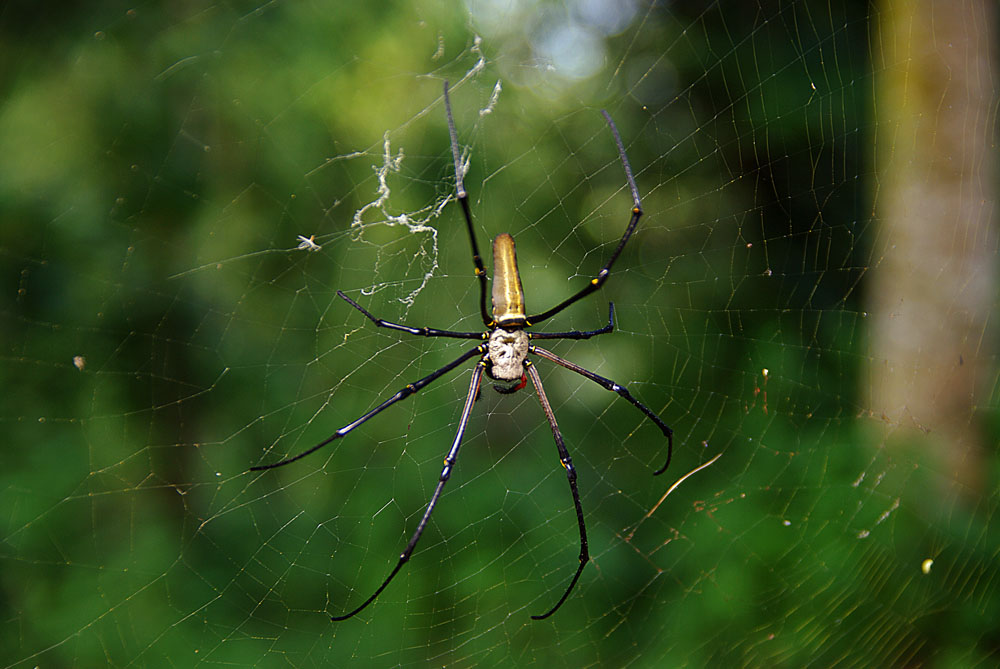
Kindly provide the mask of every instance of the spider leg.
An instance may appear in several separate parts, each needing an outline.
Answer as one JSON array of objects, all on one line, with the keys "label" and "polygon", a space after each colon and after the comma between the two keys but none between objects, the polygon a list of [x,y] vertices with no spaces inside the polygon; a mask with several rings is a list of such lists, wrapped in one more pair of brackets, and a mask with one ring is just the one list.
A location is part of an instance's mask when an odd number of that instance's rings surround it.
[{"label": "spider leg", "polygon": [[426,327],[417,328],[387,321],[374,316],[341,291],[337,290],[337,295],[343,299],[373,322],[376,326],[407,333],[413,335],[431,337],[443,337],[469,339],[485,339],[486,335],[482,332],[459,332]]},{"label": "spider leg", "polygon": [[659,427],[668,441],[668,454],[666,462],[659,470],[655,471],[654,475],[662,474],[668,467],[672,458],[673,436],[673,430],[669,427],[654,413],[647,407],[633,397],[626,388],[606,378],[596,374],[576,364],[562,358],[547,350],[531,346],[529,352],[556,363],[597,383],[606,389],[615,392],[645,414],[649,418]]},{"label": "spider leg", "polygon": [[528,324],[536,324],[551,317],[582,298],[599,289],[607,279],[613,265],[634,232],[643,213],[638,192],[619,132],[607,111],[601,110],[603,115],[611,130],[625,171],[628,184],[633,200],[633,207],[631,211],[631,218],[619,243],[606,264],[586,286],[573,295],[549,310],[527,318]]},{"label": "spider leg", "polygon": [[599,329],[588,331],[572,331],[555,333],[533,332],[529,333],[529,339],[568,339],[579,340],[588,339],[591,337],[612,332],[614,328],[613,322],[614,316],[614,307],[613,303],[609,303],[609,316],[607,325]]},{"label": "spider leg", "polygon": [[560,461],[565,470],[570,487],[575,507],[580,536],[580,542],[579,565],[567,589],[557,603],[547,612],[541,615],[532,615],[532,619],[541,620],[550,616],[558,610],[566,600],[578,581],[585,565],[589,560],[589,550],[584,518],[577,485],[577,475],[549,402],[546,395],[537,371],[530,361],[525,361],[524,366],[527,374],[534,385],[544,413],[548,421],[559,453]]},{"label": "spider leg", "polygon": [[480,309],[483,322],[486,327],[493,327],[494,321],[487,313],[487,278],[485,268],[477,245],[467,192],[464,187],[461,159],[458,144],[457,133],[452,114],[449,95],[449,84],[446,80],[443,87],[444,99],[456,179],[456,197],[461,206],[470,240],[476,276],[479,282],[480,290]]},{"label": "spider leg", "polygon": [[465,404],[454,440],[444,460],[444,466],[440,474],[437,486],[417,527],[399,558],[398,562],[389,575],[368,599],[360,605],[345,615],[332,617],[331,621],[342,621],[352,617],[372,603],[389,584],[410,558],[429,521],[431,515],[442,493],[445,484],[449,479],[457,458],[458,453],[471,412],[477,397],[483,372],[485,368],[485,362],[481,361],[475,366]]},{"label": "spider leg", "polygon": [[260,471],[275,468],[289,464],[307,456],[339,438],[343,437],[356,428],[395,403],[410,396],[448,372],[454,369],[470,358],[486,352],[486,345],[480,345],[462,354],[459,358],[415,382],[407,385],[381,404],[367,413],[336,431],[331,436],[312,447],[296,455],[272,464],[251,467],[249,471]]}]

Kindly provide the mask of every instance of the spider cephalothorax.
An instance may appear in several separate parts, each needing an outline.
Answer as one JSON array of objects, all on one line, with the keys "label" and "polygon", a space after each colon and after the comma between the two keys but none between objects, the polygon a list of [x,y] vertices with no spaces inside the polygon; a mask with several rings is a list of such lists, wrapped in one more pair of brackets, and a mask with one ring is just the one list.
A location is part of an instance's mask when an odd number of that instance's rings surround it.
[{"label": "spider cephalothorax", "polygon": [[509,381],[520,380],[524,374],[524,365],[529,349],[529,339],[527,334],[523,329],[507,330],[498,327],[489,335],[488,346],[489,375],[496,380]]},{"label": "spider cephalothorax", "polygon": [[254,466],[251,470],[264,470],[282,466],[298,460],[347,434],[363,423],[473,358],[480,357],[473,370],[469,389],[453,442],[445,458],[439,480],[421,519],[390,574],[368,599],[347,614],[332,617],[335,622],[352,617],[374,601],[410,558],[451,475],[472,409],[478,397],[483,374],[508,384],[494,386],[500,393],[511,393],[525,387],[529,378],[534,386],[557,447],[560,462],[565,470],[574,503],[580,538],[579,565],[563,595],[546,613],[532,617],[540,620],[552,615],[568,598],[589,559],[586,529],[577,483],[577,475],[531,356],[548,360],[585,377],[620,396],[642,412],[658,426],[667,440],[668,454],[666,462],[654,475],[665,471],[672,455],[672,430],[655,414],[632,396],[626,388],[531,343],[540,339],[586,339],[613,331],[614,304],[609,304],[609,318],[606,326],[591,331],[529,332],[525,329],[542,322],[601,287],[606,280],[614,263],[635,230],[642,213],[638,192],[618,131],[607,112],[601,111],[612,132],[633,201],[630,220],[622,237],[607,263],[587,285],[549,310],[533,316],[527,316],[513,238],[507,233],[496,236],[493,246],[494,274],[492,292],[492,317],[488,316],[486,304],[487,276],[479,252],[463,177],[457,138],[445,81],[444,95],[456,180],[456,198],[461,206],[471,245],[475,272],[480,288],[480,312],[486,332],[457,332],[426,327],[418,328],[391,322],[375,317],[342,292],[337,294],[378,326],[419,336],[485,340],[450,363],[402,389],[367,413],[342,427],[325,440],[301,453],[273,464]]}]

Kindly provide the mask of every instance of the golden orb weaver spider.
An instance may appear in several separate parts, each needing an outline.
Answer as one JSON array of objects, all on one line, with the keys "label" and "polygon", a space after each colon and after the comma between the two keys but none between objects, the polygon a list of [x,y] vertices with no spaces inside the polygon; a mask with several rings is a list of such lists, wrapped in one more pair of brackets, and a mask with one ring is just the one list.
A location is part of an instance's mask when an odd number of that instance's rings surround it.
[{"label": "golden orb weaver spider", "polygon": [[612,132],[634,203],[626,230],[607,263],[585,287],[547,311],[531,316],[525,310],[524,295],[517,267],[514,240],[508,233],[499,234],[493,241],[494,274],[492,292],[492,318],[486,309],[487,275],[478,248],[467,195],[464,186],[458,142],[449,99],[449,86],[447,80],[444,84],[444,99],[456,177],[456,198],[461,206],[471,244],[473,260],[480,290],[480,310],[486,332],[458,332],[425,327],[417,328],[383,320],[371,314],[341,291],[337,294],[377,326],[418,336],[485,340],[450,363],[402,389],[367,413],[339,429],[326,439],[305,451],[276,463],[252,467],[251,471],[267,470],[292,463],[343,437],[392,405],[415,393],[468,360],[478,356],[454,440],[445,458],[439,480],[421,519],[391,572],[369,598],[347,614],[332,617],[333,621],[347,620],[363,610],[379,596],[410,558],[427,525],[454,467],[465,430],[478,395],[483,374],[509,385],[494,385],[500,393],[512,393],[526,386],[529,377],[534,386],[550,428],[572,493],[580,537],[579,566],[562,596],[547,613],[531,616],[536,620],[548,618],[560,608],[575,587],[589,558],[587,534],[577,483],[577,475],[539,376],[529,355],[548,360],[579,374],[624,398],[656,424],[667,439],[668,451],[667,461],[654,475],[662,474],[669,465],[672,454],[672,430],[654,413],[630,394],[624,387],[530,343],[539,339],[586,339],[613,331],[614,305],[610,302],[608,324],[596,330],[547,333],[524,331],[557,314],[575,302],[599,289],[606,280],[615,261],[634,232],[643,213],[638,192],[618,130],[607,111],[601,112]]}]

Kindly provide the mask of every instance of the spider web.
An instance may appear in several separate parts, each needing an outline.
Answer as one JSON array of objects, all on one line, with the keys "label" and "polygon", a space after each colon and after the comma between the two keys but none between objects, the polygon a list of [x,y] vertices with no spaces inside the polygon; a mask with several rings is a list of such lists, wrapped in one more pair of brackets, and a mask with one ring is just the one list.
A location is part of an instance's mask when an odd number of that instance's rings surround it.
[{"label": "spider web", "polygon": [[[262,3],[71,6],[55,15],[15,1],[0,11],[5,96],[0,109],[4,381],[0,655],[4,666],[251,665],[536,665],[993,664],[998,657],[997,388],[994,196],[995,96],[990,38],[968,36],[996,24],[988,3],[968,3],[920,18],[893,2],[698,3],[494,2],[451,3]],[[615,146],[598,110],[606,107],[620,128],[646,213],[604,289],[544,324],[547,331],[600,328],[615,302],[616,333],[547,348],[625,386],[676,430],[673,463],[657,478],[667,448],[656,426],[614,395],[567,370],[537,363],[578,472],[592,560],[566,604],[548,621],[530,620],[556,603],[578,563],[574,508],[547,424],[531,391],[502,396],[483,386],[452,478],[412,559],[374,603],[350,621],[329,622],[365,600],[392,568],[432,493],[467,392],[469,370],[457,370],[307,459],[270,472],[247,471],[310,447],[398,390],[456,358],[470,344],[379,330],[335,295],[339,289],[379,317],[416,326],[478,330],[478,290],[459,209],[441,91],[449,81],[480,247],[501,231],[515,236],[529,312],[544,310],[583,286],[607,260],[628,221],[631,201]],[[895,76],[926,54],[949,65],[931,75],[952,87],[929,118],[906,111],[926,82]],[[948,299],[922,310],[892,291],[920,273]],[[931,238],[915,222],[926,210],[949,222]],[[954,136],[932,124],[957,110],[968,120]],[[947,201],[947,174],[971,206]],[[955,339],[919,339],[929,323]],[[899,255],[915,237],[930,256]],[[950,255],[954,239],[968,241],[969,257]]]}]

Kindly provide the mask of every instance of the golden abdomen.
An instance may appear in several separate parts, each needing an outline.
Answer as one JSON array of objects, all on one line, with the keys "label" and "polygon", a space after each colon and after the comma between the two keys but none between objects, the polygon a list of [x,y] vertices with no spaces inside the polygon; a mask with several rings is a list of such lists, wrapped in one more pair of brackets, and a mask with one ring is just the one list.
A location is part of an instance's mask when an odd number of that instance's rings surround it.
[{"label": "golden abdomen", "polygon": [[494,276],[492,289],[493,319],[498,327],[523,327],[527,324],[523,290],[517,266],[515,244],[511,235],[504,233],[497,236],[493,242],[493,256]]}]

